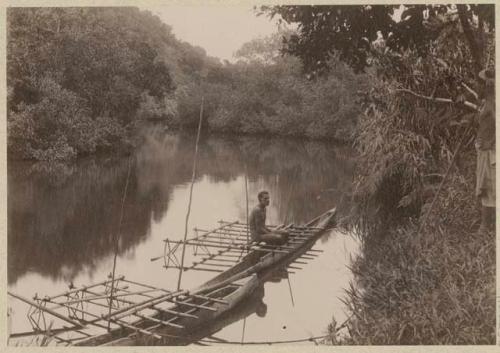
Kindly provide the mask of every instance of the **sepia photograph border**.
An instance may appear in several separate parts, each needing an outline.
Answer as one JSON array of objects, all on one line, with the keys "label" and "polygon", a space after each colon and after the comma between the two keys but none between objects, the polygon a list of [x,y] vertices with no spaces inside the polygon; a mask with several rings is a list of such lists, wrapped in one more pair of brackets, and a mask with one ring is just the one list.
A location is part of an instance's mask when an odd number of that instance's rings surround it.
[{"label": "sepia photograph border", "polygon": [[[11,352],[32,352],[35,347],[12,347],[7,345],[7,207],[7,126],[6,43],[6,7],[29,7],[112,6],[165,5],[233,5],[246,4],[251,5],[280,4],[308,5],[312,1],[264,1],[260,2],[250,1],[158,1],[146,0],[134,1],[122,0],[94,1],[33,1],[29,0],[19,1],[9,0],[0,5],[0,45],[2,52],[0,60],[0,116],[2,120],[0,127],[0,192],[3,196],[1,201],[0,228],[1,237],[0,246],[0,280],[1,284],[0,299],[0,351]],[[136,352],[230,352],[235,350],[243,352],[302,352],[306,351],[325,352],[391,352],[500,352],[499,324],[500,320],[499,299],[500,288],[498,258],[499,239],[498,238],[499,222],[496,222],[496,254],[497,260],[496,283],[496,326],[497,345],[485,346],[320,346],[287,345],[269,346],[238,346],[186,347],[125,347],[93,348],[93,352],[113,352],[117,351]],[[495,4],[495,15],[496,28],[500,28],[500,4],[490,1],[386,1],[313,1],[314,5],[327,4],[358,5],[365,4],[394,4],[465,3]],[[495,32],[495,68],[499,60],[499,47],[500,37]],[[43,349],[52,352],[66,352],[68,347],[48,347]],[[498,89],[499,73],[496,69],[496,101],[498,106],[500,94]],[[497,139],[499,134],[497,129],[496,133]],[[497,187],[499,183],[497,178]],[[497,207],[499,203],[497,198]]]}]

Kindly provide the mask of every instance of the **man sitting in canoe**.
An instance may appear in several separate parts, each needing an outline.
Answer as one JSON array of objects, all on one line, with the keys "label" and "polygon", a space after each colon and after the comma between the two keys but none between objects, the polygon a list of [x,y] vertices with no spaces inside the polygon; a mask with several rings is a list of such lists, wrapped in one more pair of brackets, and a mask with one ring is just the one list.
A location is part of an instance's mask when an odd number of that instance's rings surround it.
[{"label": "man sitting in canoe", "polygon": [[281,245],[287,242],[289,234],[285,231],[279,230],[271,230],[265,226],[266,218],[266,208],[269,204],[270,197],[268,191],[261,191],[258,195],[259,204],[251,211],[249,218],[249,224],[252,241],[258,242],[262,241],[268,244],[277,245]]}]

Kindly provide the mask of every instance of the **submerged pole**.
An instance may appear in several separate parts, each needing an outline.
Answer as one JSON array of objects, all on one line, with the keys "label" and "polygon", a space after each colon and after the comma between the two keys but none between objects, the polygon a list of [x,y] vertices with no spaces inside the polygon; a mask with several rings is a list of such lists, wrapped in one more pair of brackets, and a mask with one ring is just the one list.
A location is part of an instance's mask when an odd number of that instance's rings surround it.
[{"label": "submerged pole", "polygon": [[[131,162],[129,157],[128,164],[128,169],[126,183],[124,188],[124,192],[122,202],[119,222],[118,227],[118,232],[117,236],[113,238],[115,244],[112,274],[111,283],[111,288],[109,300],[109,307],[108,316],[111,316],[113,298],[113,294],[115,282],[115,275],[117,258],[118,250],[118,242],[121,235],[121,225],[123,220],[124,206],[125,201],[127,193],[130,175],[131,167]],[[110,332],[110,325],[111,321],[108,320],[107,328]]]},{"label": "submerged pole", "polygon": [[198,128],[195,146],[195,151],[193,164],[192,177],[190,188],[188,207],[185,222],[185,228],[183,244],[181,259],[181,263],[180,267],[177,288],[178,291],[180,289],[183,270],[184,264],[185,253],[189,219],[191,208],[193,189],[194,184],[196,176],[197,157],[198,151],[199,140],[201,131],[203,114],[204,97],[202,97],[202,102],[201,102],[199,123]]},{"label": "submerged pole", "polygon": [[245,164],[245,185],[246,205],[246,221],[247,225],[246,230],[246,236],[247,244],[250,242],[249,237],[249,209],[248,190],[248,182],[247,171],[248,171],[246,163]]}]

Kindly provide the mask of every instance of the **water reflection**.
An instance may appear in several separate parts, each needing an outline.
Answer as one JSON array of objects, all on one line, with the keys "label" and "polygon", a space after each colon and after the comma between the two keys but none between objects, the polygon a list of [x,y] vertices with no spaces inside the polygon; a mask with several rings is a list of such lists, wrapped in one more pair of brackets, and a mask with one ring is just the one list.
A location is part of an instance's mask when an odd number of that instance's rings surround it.
[{"label": "water reflection", "polygon": [[[113,252],[112,236],[117,230],[129,162],[131,166],[130,180],[124,204],[124,214],[118,254],[126,254],[149,238],[155,225],[165,220],[169,214],[174,192],[186,187],[190,183],[194,146],[194,136],[153,132],[146,135],[144,142],[132,157],[120,159],[98,158],[83,160],[72,166],[53,171],[23,162],[10,162],[8,170],[8,283],[13,285],[30,271],[55,280],[70,281],[84,270],[91,276]],[[268,215],[271,221],[304,222],[336,204],[343,202],[342,196],[350,184],[352,166],[349,149],[337,147],[326,143],[250,137],[232,138],[205,136],[200,143],[197,182],[204,180],[222,193],[231,192],[236,199],[231,205],[217,204],[217,200],[209,200],[203,197],[203,190],[195,190],[197,207],[205,208],[206,212],[221,213],[228,207],[236,207],[235,214],[243,220],[246,214],[244,190],[226,190],[247,172],[249,183],[250,208],[256,201],[256,193],[263,188],[270,190],[273,207]],[[182,207],[187,200],[178,200]],[[183,219],[177,219],[178,224],[183,224]],[[138,264],[148,259],[137,259]]]}]

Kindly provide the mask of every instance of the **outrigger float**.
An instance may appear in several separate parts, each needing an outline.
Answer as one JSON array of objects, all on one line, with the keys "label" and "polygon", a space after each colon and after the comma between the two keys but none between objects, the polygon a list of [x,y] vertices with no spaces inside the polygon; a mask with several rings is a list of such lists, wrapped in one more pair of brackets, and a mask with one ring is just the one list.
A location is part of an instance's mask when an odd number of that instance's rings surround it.
[{"label": "outrigger float", "polygon": [[[31,300],[9,292],[11,296],[30,304],[28,315],[33,331],[10,334],[11,338],[36,335],[50,336],[57,344],[79,346],[124,345],[185,345],[196,341],[215,331],[209,329],[211,325],[221,329],[220,319],[238,307],[254,294],[279,270],[298,269],[294,264],[305,264],[316,257],[320,251],[312,248],[318,238],[334,226],[336,212],[335,207],[302,226],[291,225],[284,227],[290,235],[288,242],[280,246],[267,245],[263,243],[248,243],[248,225],[238,222],[220,222],[220,226],[210,231],[196,230],[197,235],[185,241],[165,240],[164,266],[182,271],[216,271],[218,275],[194,289],[172,291],[129,280],[122,276],[90,285],[71,289],[59,294]],[[178,261],[177,253],[181,247],[193,247],[198,260],[188,266]],[[50,321],[59,325],[55,327]]]}]

